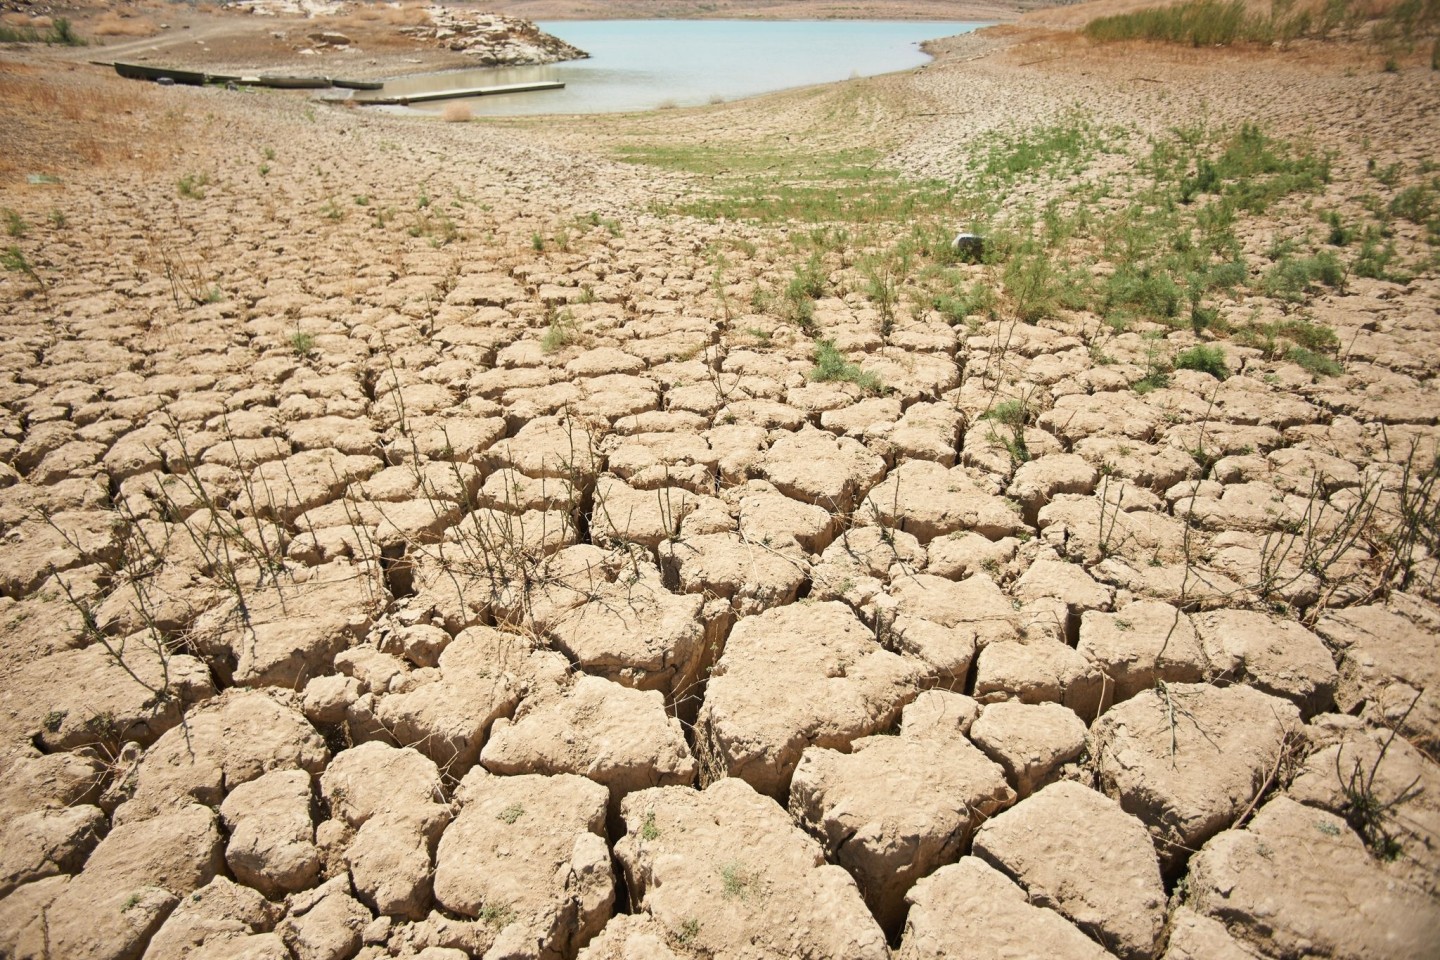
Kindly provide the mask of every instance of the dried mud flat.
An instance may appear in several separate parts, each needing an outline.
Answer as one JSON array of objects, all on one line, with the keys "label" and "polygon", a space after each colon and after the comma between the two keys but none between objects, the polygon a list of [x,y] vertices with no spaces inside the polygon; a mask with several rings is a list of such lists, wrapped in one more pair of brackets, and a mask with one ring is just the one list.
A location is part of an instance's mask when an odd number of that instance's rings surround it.
[{"label": "dried mud flat", "polygon": [[[947,44],[923,71],[700,110],[622,117],[450,123],[319,106],[291,96],[140,87],[25,50],[0,75],[34,109],[6,114],[6,272],[0,276],[0,956],[17,958],[682,957],[1429,957],[1440,940],[1440,713],[1436,547],[1437,281],[1426,214],[1440,85],[1426,65],[1383,72],[1365,47],[1314,46],[1270,53],[1091,47],[1067,34],[1009,28]],[[1219,236],[1238,276],[1167,307],[1162,262],[1124,287],[1125,265]],[[927,215],[946,228],[982,220],[998,255],[963,264],[910,228]],[[1195,182],[1181,202],[1152,191],[1168,170]],[[1122,228],[1166,216],[1166,245]]]}]

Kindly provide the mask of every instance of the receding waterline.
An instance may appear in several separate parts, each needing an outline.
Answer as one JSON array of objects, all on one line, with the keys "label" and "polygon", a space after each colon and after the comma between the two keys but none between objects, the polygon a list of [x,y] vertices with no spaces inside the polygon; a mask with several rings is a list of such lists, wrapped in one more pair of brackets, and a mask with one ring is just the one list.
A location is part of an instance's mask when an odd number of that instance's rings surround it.
[{"label": "receding waterline", "polygon": [[[792,88],[910,69],[929,61],[919,45],[928,40],[970,32],[988,24],[980,22],[886,21],[750,21],[563,21],[540,23],[541,28],[593,54],[588,60],[546,66],[466,70],[388,80],[384,94],[395,97],[429,90],[550,81],[565,82],[565,89],[465,99],[475,115],[582,114],[698,106]],[[423,109],[439,112],[445,104],[428,104]]]}]

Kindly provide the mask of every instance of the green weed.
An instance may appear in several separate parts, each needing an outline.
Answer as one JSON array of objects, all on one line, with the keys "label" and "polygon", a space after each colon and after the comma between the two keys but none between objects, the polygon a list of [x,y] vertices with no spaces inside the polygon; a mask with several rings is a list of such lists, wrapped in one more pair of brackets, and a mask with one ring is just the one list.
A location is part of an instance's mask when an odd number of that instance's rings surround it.
[{"label": "green weed", "polygon": [[1057,264],[1054,255],[1033,242],[1026,242],[1006,261],[1002,273],[1004,288],[1012,303],[1015,317],[1026,323],[1035,323],[1054,314],[1058,308],[1078,309],[1088,305],[1087,281],[1079,271],[1061,269]]},{"label": "green weed", "polygon": [[988,432],[988,439],[1004,446],[1013,463],[1028,462],[1032,458],[1025,439],[1025,429],[1031,419],[1031,412],[1028,405],[1023,400],[1011,399],[994,405],[982,415],[981,419],[990,421],[1000,427],[1006,428],[1006,433],[994,428]]},{"label": "green weed", "polygon": [[760,880],[759,875],[747,870],[737,861],[732,860],[721,867],[722,895],[724,899],[734,899],[747,900],[759,892]]},{"label": "green weed", "polygon": [[1278,3],[1273,6],[1270,16],[1248,13],[1244,0],[1191,0],[1170,7],[1145,9],[1130,13],[1098,18],[1087,25],[1084,31],[1088,37],[1099,42],[1149,40],[1206,47],[1243,42],[1268,44],[1277,40],[1283,41],[1333,27],[1333,19],[1314,21],[1307,12],[1288,13]]},{"label": "green weed", "polygon": [[882,338],[888,338],[892,332],[895,319],[895,311],[899,301],[899,284],[896,276],[901,276],[892,260],[886,257],[870,257],[862,266],[862,273],[865,280],[864,291],[867,297],[875,306],[880,316],[880,332]]},{"label": "green weed", "polygon": [[1225,360],[1224,350],[1217,346],[1198,345],[1178,354],[1175,359],[1174,365],[1176,369],[1185,369],[1205,373],[1223,381],[1228,377],[1230,372]]},{"label": "green weed", "polygon": [[1169,386],[1171,373],[1173,366],[1163,350],[1161,334],[1145,334],[1149,340],[1146,357],[1146,374],[1131,387],[1135,392],[1142,395]]},{"label": "green weed", "polygon": [[1308,372],[1316,376],[1338,376],[1343,373],[1343,367],[1337,360],[1324,354],[1316,352],[1300,346],[1293,346],[1285,354],[1286,358],[1300,366]]},{"label": "green weed", "polygon": [[997,298],[993,287],[977,279],[967,287],[960,283],[956,284],[951,293],[936,295],[932,300],[932,306],[952,326],[965,322],[972,316],[994,317],[997,302]]},{"label": "green weed", "polygon": [[480,912],[479,919],[487,925],[501,930],[518,919],[518,915],[514,909],[507,905],[500,905],[492,903],[485,903]]},{"label": "green weed", "polygon": [[545,334],[541,340],[541,350],[547,354],[555,352],[576,342],[580,336],[578,326],[572,314],[567,310],[553,316]]},{"label": "green weed", "polygon": [[0,255],[0,266],[8,271],[21,273],[33,282],[44,293],[48,293],[48,288],[43,279],[18,246],[10,244]]},{"label": "green weed", "polygon": [[882,154],[877,150],[806,151],[753,144],[724,146],[633,146],[618,151],[622,160],[701,175],[709,182],[706,194],[665,207],[658,212],[687,215],[705,219],[747,220],[768,223],[889,223],[921,220],[948,209],[954,197],[954,187],[937,181],[911,181],[875,165]]},{"label": "green weed", "polygon": [[1327,241],[1331,246],[1343,247],[1352,242],[1355,237],[1354,229],[1345,225],[1337,211],[1331,211],[1326,214],[1325,220],[1329,228]]},{"label": "green weed", "polygon": [[1381,243],[1376,236],[1367,234],[1357,255],[1351,266],[1351,270],[1356,276],[1394,282],[1405,283],[1411,279],[1411,273],[1396,266],[1398,255],[1392,240]]},{"label": "green weed", "polygon": [[70,20],[62,17],[54,20],[50,29],[43,33],[30,26],[18,26],[0,25],[0,43],[40,43],[69,46],[87,46],[88,42],[76,34]]},{"label": "green weed", "polygon": [[46,42],[69,46],[84,46],[88,43],[75,33],[71,21],[62,17],[54,20],[49,40]]},{"label": "green weed", "polygon": [[1327,250],[1312,256],[1301,258],[1284,257],[1267,272],[1262,281],[1262,290],[1266,295],[1291,302],[1298,302],[1317,292],[1320,284],[1341,289],[1345,283],[1346,271],[1334,253]]},{"label": "green weed", "polygon": [[[1235,330],[1234,339],[1242,345],[1259,349],[1269,360],[1288,356],[1315,373],[1323,373],[1334,361],[1322,365],[1322,359],[1332,356],[1339,350],[1339,338],[1331,328],[1300,318],[1290,318],[1280,322],[1248,324]],[[1339,373],[1338,364],[1334,364],[1335,372]]]},{"label": "green weed", "polygon": [[880,393],[883,389],[880,379],[874,374],[863,371],[858,365],[848,362],[831,340],[819,340],[816,345],[814,357],[815,365],[809,375],[812,380],[820,382],[832,382],[839,381],[852,383],[867,393]]},{"label": "green weed", "polygon": [[205,188],[209,183],[208,175],[202,174],[186,174],[177,181],[177,191],[180,196],[189,199],[203,199],[205,195]]},{"label": "green weed", "polygon": [[793,277],[787,282],[783,295],[783,310],[787,319],[806,329],[814,325],[814,302],[826,293],[828,283],[818,254],[813,254],[806,263],[796,267]]},{"label": "green weed", "polygon": [[1423,184],[1405,188],[1397,193],[1388,206],[1392,215],[1420,225],[1430,224],[1435,218],[1440,209],[1437,205],[1437,187],[1433,184]]},{"label": "green weed", "polygon": [[1032,177],[1043,172],[1055,175],[1078,173],[1093,156],[1107,148],[1101,132],[1080,115],[1074,115],[1061,123],[1016,133],[997,134],[979,144],[969,166],[974,174],[993,183],[1004,183]]}]

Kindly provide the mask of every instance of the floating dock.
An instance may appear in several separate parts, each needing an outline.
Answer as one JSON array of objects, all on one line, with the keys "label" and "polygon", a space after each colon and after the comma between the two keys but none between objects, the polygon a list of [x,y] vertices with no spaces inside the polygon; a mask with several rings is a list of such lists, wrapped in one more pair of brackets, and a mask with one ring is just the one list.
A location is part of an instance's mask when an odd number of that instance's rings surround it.
[{"label": "floating dock", "polygon": [[536,82],[461,88],[377,97],[355,97],[352,102],[364,105],[406,105],[423,102],[461,98],[563,89],[566,84],[561,81],[540,81]]}]

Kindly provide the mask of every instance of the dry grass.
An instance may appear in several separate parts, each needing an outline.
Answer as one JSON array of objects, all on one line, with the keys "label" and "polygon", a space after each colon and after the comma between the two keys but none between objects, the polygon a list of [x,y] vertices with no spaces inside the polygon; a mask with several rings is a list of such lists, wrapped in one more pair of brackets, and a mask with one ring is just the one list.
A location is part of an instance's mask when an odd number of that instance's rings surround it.
[{"label": "dry grass", "polygon": [[149,159],[169,143],[181,118],[167,111],[167,104],[148,86],[89,71],[58,72],[30,64],[0,62],[0,179],[9,180],[34,172],[52,173]]},{"label": "dry grass", "polygon": [[473,118],[472,110],[469,104],[463,103],[450,103],[445,106],[441,115],[443,120],[450,123],[467,122]]},{"label": "dry grass", "polygon": [[151,20],[119,13],[115,11],[109,11],[97,19],[89,28],[88,32],[96,36],[119,37],[148,37],[159,33],[159,26]]},{"label": "dry grass", "polygon": [[396,4],[382,3],[366,6],[360,6],[347,16],[335,19],[336,23],[350,22],[355,23],[383,24],[390,26],[422,26],[430,24],[431,20],[426,3],[402,3]]},{"label": "dry grass", "polygon": [[6,26],[23,29],[28,28],[40,33],[50,30],[54,26],[51,18],[43,15],[33,16],[16,12],[4,14],[0,19]]},{"label": "dry grass", "polygon": [[344,33],[365,48],[403,48],[413,45],[414,41],[403,29],[427,26],[432,22],[425,4],[408,3],[395,5],[383,4],[358,6],[343,16],[317,18],[310,22],[315,29]]}]

